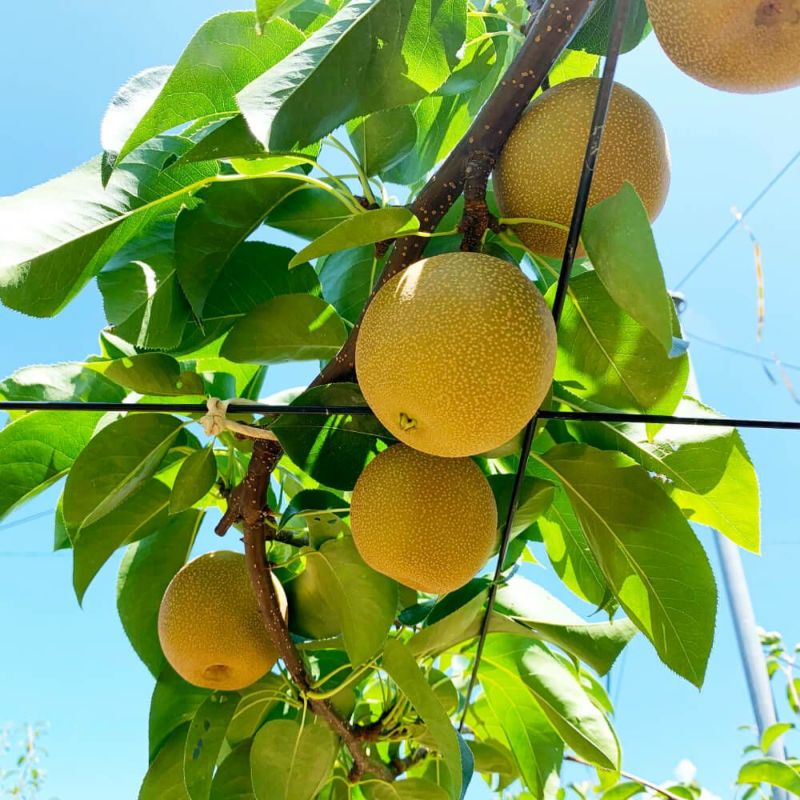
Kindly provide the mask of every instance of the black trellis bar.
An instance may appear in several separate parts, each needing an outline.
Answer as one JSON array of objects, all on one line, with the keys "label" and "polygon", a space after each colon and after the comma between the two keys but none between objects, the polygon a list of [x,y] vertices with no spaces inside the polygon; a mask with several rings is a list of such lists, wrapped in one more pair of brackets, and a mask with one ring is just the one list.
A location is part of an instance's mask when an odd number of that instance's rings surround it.
[{"label": "black trellis bar", "polygon": [[[588,202],[596,164],[610,105],[617,64],[628,14],[629,0],[616,0],[606,59],[597,97],[564,255],[552,310],[554,322],[558,329]],[[469,710],[504,564],[508,550],[513,519],[516,509],[525,471],[537,425],[542,417],[538,412],[528,424],[525,431],[519,465],[516,473],[502,535],[494,578],[488,592],[486,609],[483,617],[463,710],[458,729],[463,730]]]},{"label": "black trellis bar", "polygon": [[[541,410],[536,417],[540,420],[554,420],[616,424],[632,423],[776,430],[800,430],[800,420],[778,420],[751,418],[700,417],[604,411],[600,412]],[[0,401],[0,411],[28,411],[103,412],[160,412],[190,414],[204,414],[207,406],[203,403],[145,403],[61,401]],[[229,402],[227,413],[245,413],[267,415],[364,416],[373,415],[372,409],[363,405],[300,405]]]}]

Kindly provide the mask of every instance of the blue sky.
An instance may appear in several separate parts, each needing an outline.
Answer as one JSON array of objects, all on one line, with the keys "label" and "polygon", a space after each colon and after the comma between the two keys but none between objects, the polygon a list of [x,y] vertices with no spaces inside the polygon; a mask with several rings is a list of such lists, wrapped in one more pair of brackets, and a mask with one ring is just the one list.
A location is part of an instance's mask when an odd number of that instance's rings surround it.
[{"label": "blue sky", "polygon": [[[47,796],[68,800],[134,799],[146,762],[147,713],[152,681],[124,639],[114,608],[115,567],[104,569],[79,610],[72,592],[70,554],[49,554],[55,493],[50,490],[0,524],[0,606],[3,610],[3,653],[0,669],[0,721],[48,721]],[[90,0],[67,4],[49,0],[6,8],[0,62],[6,111],[0,131],[0,194],[11,194],[69,169],[98,151],[98,128],[106,103],[118,84],[144,67],[173,62],[196,27],[207,17],[230,7],[220,0],[195,0],[190,4],[141,0],[134,6]],[[750,97],[714,92],[682,75],[666,59],[652,39],[621,61],[619,79],[646,96],[661,116],[670,138],[673,160],[673,185],[667,206],[655,228],[669,284],[673,286],[731,222],[731,206],[744,207],[800,147],[800,136],[792,121],[800,91]],[[722,797],[730,797],[739,754],[748,737],[735,727],[752,719],[724,595],[706,688],[699,693],[666,670],[643,640],[634,643],[612,677],[612,692],[619,688],[617,720],[628,770],[659,780],[669,775],[680,758],[688,758],[698,765],[700,778]],[[795,298],[800,296],[796,211],[800,201],[800,163],[775,188],[747,220],[763,247],[768,312],[762,344],[756,343],[756,297],[752,250],[746,235],[737,230],[684,288],[690,305],[683,321],[691,334],[800,364]],[[745,437],[761,477],[764,511],[764,556],[744,556],[758,617],[764,627],[781,629],[792,642],[800,638],[794,593],[798,547],[795,493],[800,467],[800,433],[749,432]],[[97,333],[104,323],[98,293],[92,286],[54,320],[32,320],[0,307],[0,375],[27,364],[77,359],[97,350]],[[772,386],[759,363],[722,352],[698,341],[691,347],[706,402],[730,416],[798,418],[798,407],[783,386]],[[289,368],[270,372],[269,391],[302,382],[309,369]],[[48,512],[40,519],[14,524],[36,512]],[[201,547],[212,546],[211,533],[205,532]],[[710,535],[701,534],[714,560]],[[550,585],[545,570],[532,573]]]}]

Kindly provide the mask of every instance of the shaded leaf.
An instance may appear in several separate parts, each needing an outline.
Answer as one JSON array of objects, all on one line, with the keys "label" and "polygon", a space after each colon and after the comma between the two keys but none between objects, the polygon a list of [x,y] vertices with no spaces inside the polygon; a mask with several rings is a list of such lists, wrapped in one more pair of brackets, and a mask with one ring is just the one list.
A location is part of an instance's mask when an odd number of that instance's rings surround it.
[{"label": "shaded leaf", "polygon": [[336,225],[350,218],[353,214],[352,209],[335,196],[324,190],[312,187],[288,195],[267,217],[267,224],[278,229],[309,240],[317,238]]},{"label": "shaded leaf", "polygon": [[357,248],[341,250],[326,257],[318,263],[319,276],[324,297],[346,321],[356,324],[381,270],[373,246],[363,246]]},{"label": "shaded leaf", "polygon": [[[615,5],[611,0],[601,0],[590,13],[587,19],[569,45],[572,50],[583,50],[603,57],[607,53],[613,14]],[[622,42],[621,53],[628,52],[637,46],[652,30],[644,0],[633,0],[627,19]]]},{"label": "shaded leaf", "polygon": [[183,757],[187,733],[189,725],[186,724],[174,730],[151,764],[146,774],[138,796],[138,800],[190,800],[184,781],[183,768]]},{"label": "shaded leaf", "polygon": [[430,781],[419,777],[412,777],[389,783],[377,782],[365,786],[364,790],[368,800],[447,800],[450,796],[445,789]]},{"label": "shaded leaf", "polygon": [[199,707],[211,693],[209,689],[193,686],[177,675],[171,666],[165,664],[157,679],[152,695],[149,716],[149,761],[153,760],[173,731],[184,723],[191,721]]},{"label": "shaded leaf", "polygon": [[86,446],[77,458],[66,482],[64,493],[64,517],[68,525],[75,528],[95,521],[111,511],[152,476],[169,448],[183,427],[181,421],[174,416],[144,412],[123,417],[103,428]]},{"label": "shaded leaf", "polygon": [[229,692],[213,692],[197,710],[188,729],[184,753],[184,777],[188,794],[192,800],[209,800],[213,775],[224,741],[229,722],[237,706],[238,694]]},{"label": "shaded leaf", "polygon": [[313,33],[296,51],[252,82],[238,94],[239,106],[255,136],[272,150],[288,150],[314,142],[347,120],[376,111],[415,102],[442,84],[455,64],[455,55],[464,38],[466,17],[464,4],[451,0],[412,2],[408,0],[354,0],[339,10],[329,22]]},{"label": "shaded leaf", "polygon": [[[555,495],[555,488],[552,483],[536,478],[525,476],[521,487],[517,505],[512,522],[511,531],[511,536],[516,537],[537,520],[541,515],[545,513],[552,503]],[[498,517],[498,527],[501,531],[504,527],[514,483],[515,476],[511,474],[490,475],[487,479],[494,494],[497,505]]]},{"label": "shaded leaf", "polygon": [[415,119],[408,105],[400,107],[377,112],[349,123],[347,127],[349,137],[362,168],[368,176],[376,175],[390,168],[408,154],[415,145],[417,133]]},{"label": "shaded leaf", "polygon": [[299,722],[291,720],[276,720],[266,723],[254,737],[251,752],[251,774],[256,800],[311,800],[323,786],[333,766],[338,748],[338,739],[327,725],[307,722],[304,728]]},{"label": "shaded leaf", "polygon": [[249,740],[236,746],[228,756],[220,764],[214,776],[211,786],[210,800],[251,800],[254,796],[252,781],[250,771],[250,753],[252,744]]},{"label": "shaded leaf", "polygon": [[207,494],[214,485],[217,475],[217,464],[212,446],[200,450],[195,451],[186,458],[180,468],[174,482],[169,502],[169,513],[174,514],[188,509]]},{"label": "shaded leaf", "polygon": [[170,396],[203,395],[204,391],[202,380],[194,372],[183,371],[178,361],[167,354],[152,352],[109,361],[92,361],[87,363],[86,367],[103,375],[115,383],[142,394]]},{"label": "shaded leaf", "polygon": [[129,546],[121,562],[117,584],[117,607],[124,630],[134,649],[153,675],[159,675],[164,667],[165,661],[158,638],[157,621],[161,600],[170,581],[187,560],[203,516],[202,511],[188,510],[169,518],[161,530]]},{"label": "shaded leaf", "polygon": [[344,324],[334,308],[319,298],[307,295],[281,295],[264,302],[236,322],[222,346],[221,354],[232,361],[264,364],[306,360],[329,359],[336,355],[347,336]]}]

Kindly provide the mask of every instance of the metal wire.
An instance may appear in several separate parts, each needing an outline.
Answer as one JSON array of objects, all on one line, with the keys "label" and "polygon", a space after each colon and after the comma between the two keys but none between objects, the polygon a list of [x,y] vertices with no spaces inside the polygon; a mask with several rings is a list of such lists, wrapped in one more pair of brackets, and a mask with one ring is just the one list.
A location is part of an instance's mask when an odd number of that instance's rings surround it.
[{"label": "metal wire", "polygon": [[[553,318],[557,329],[559,324],[583,224],[596,165],[612,95],[615,73],[628,14],[629,0],[617,0],[614,12],[607,55],[597,97],[583,165],[552,310]],[[502,535],[493,582],[490,586],[462,714],[459,724],[459,731],[463,730],[469,710],[506,556],[508,551],[513,518],[517,507],[519,495],[537,424],[543,416],[538,412],[526,426],[518,469],[516,473]]]}]

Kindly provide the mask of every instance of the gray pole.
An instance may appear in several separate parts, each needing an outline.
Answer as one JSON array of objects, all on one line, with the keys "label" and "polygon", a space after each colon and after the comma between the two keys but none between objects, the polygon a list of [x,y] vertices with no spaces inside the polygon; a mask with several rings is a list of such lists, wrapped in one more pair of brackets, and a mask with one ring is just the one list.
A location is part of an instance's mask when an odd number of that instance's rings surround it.
[{"label": "gray pole", "polygon": [[[746,680],[759,735],[778,721],[766,663],[757,629],[756,619],[739,547],[714,529],[713,533],[719,558]],[[787,759],[781,736],[769,748],[769,756],[782,761]],[[701,399],[695,372],[692,364],[688,387],[689,394],[697,400]],[[772,794],[774,800],[789,800],[789,795],[783,790],[773,787]],[[685,301],[681,295],[673,294],[673,299],[679,314],[685,309]]]}]

